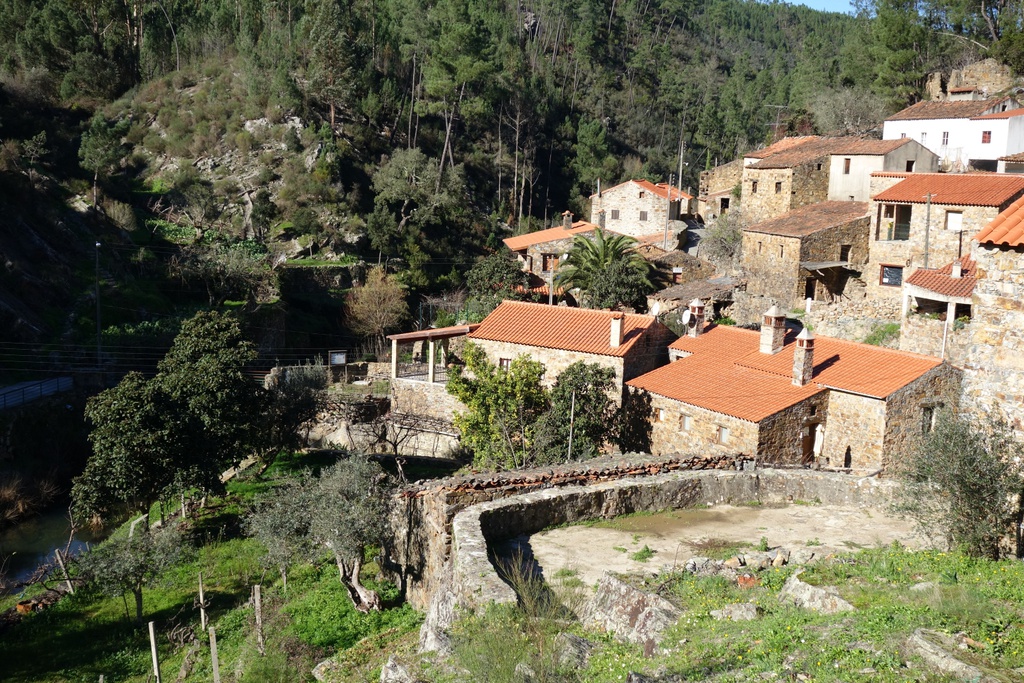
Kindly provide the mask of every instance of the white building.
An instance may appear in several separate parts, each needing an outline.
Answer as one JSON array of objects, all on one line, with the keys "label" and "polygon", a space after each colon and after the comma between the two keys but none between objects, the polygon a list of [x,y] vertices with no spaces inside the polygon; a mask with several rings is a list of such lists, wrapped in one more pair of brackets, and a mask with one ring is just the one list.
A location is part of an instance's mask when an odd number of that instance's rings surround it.
[{"label": "white building", "polygon": [[1015,99],[1008,97],[992,100],[924,101],[907,108],[887,119],[883,125],[883,140],[912,138],[939,156],[941,171],[964,171],[971,167],[978,169],[996,171],[998,158],[1024,151],[1024,111]]},{"label": "white building", "polygon": [[828,200],[866,202],[870,200],[871,172],[918,172],[931,173],[937,171],[939,162],[937,155],[910,137],[891,140],[880,140],[860,138],[838,138],[831,154],[828,193]]}]

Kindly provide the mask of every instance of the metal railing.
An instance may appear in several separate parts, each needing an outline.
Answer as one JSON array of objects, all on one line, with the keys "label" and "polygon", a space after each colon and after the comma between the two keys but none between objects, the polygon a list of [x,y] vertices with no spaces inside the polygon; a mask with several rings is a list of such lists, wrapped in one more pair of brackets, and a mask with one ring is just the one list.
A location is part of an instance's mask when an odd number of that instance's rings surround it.
[{"label": "metal railing", "polygon": [[25,382],[0,389],[0,410],[19,406],[44,397],[71,390],[74,384],[72,377],[61,377],[52,379],[33,382]]},{"label": "metal railing", "polygon": [[[429,363],[399,363],[397,370],[397,378],[428,382],[429,372]],[[434,383],[445,383],[448,378],[447,366],[434,364]]]}]

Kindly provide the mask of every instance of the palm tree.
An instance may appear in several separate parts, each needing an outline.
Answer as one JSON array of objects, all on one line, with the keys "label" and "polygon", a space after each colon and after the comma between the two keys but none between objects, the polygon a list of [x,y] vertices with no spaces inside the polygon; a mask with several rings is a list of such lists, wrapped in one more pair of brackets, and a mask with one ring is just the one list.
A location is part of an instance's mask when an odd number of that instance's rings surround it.
[{"label": "palm tree", "polygon": [[654,288],[649,279],[651,265],[635,250],[636,240],[628,236],[614,233],[608,234],[599,228],[594,231],[592,239],[582,234],[574,237],[573,244],[567,258],[557,271],[556,284],[563,289],[580,289],[587,300],[586,294],[600,281],[610,275],[609,269],[618,264],[623,264],[615,267],[614,272],[622,273],[624,266],[634,277],[629,279],[648,291]]}]

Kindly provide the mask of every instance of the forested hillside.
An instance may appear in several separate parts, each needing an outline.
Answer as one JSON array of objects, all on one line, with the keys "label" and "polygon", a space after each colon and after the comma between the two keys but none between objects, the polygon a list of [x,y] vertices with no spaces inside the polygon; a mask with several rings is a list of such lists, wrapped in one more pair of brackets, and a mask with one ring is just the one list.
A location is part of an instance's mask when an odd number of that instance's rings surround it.
[{"label": "forested hillside", "polygon": [[[567,208],[582,216],[599,179],[606,185],[631,176],[663,180],[682,170],[682,185],[695,186],[698,171],[784,133],[868,129],[890,111],[918,98],[927,73],[985,56],[1024,63],[1018,6],[875,0],[854,16],[819,12],[798,5],[721,0],[540,0],[518,4],[466,0],[284,1],[0,0],[2,192],[4,276],[21,288],[35,267],[24,242],[50,244],[52,264],[68,271],[57,297],[35,298],[35,306],[54,304],[53,313],[32,312],[33,288],[0,301],[7,319],[31,325],[26,340],[76,332],[66,317],[88,280],[93,235],[119,239],[121,246],[102,262],[111,282],[135,278],[138,290],[111,322],[136,325],[162,306],[272,300],[282,255],[393,262],[412,293],[458,287],[466,268],[511,232],[539,228]],[[86,307],[74,318],[82,335],[91,322]],[[150,295],[170,289],[179,296],[172,304]],[[32,279],[41,291],[47,274]]]}]

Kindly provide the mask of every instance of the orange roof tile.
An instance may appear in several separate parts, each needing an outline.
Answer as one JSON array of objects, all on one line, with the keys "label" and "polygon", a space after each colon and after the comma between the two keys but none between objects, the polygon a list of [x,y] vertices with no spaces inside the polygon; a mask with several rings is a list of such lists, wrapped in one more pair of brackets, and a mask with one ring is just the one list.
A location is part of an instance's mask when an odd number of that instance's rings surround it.
[{"label": "orange roof tile", "polygon": [[936,173],[915,173],[872,198],[876,201],[885,202],[926,203],[926,195],[931,193],[931,203],[958,206],[985,206],[998,207],[1019,197],[1024,191],[1024,176],[988,173],[949,174]]},{"label": "orange roof tile", "polygon": [[972,120],[992,120],[1007,119],[1018,116],[1024,115],[1024,108],[1019,108],[1000,112],[996,112],[989,114],[973,117]]},{"label": "orange roof tile", "polygon": [[867,202],[828,201],[802,207],[786,213],[776,218],[746,227],[744,231],[792,237],[803,237],[825,229],[839,226],[869,215]]},{"label": "orange roof tile", "polygon": [[978,88],[975,86],[961,86],[959,87],[953,87],[949,88],[948,93],[964,93],[975,92]]},{"label": "orange roof tile", "polygon": [[[712,325],[698,338],[683,337],[669,348],[679,348],[679,344],[685,340],[686,350],[692,352],[691,356],[675,361],[627,382],[631,386],[694,406],[753,422],[758,422],[767,417],[823,391],[822,387],[812,383],[802,387],[793,386],[791,379],[737,365],[737,361],[758,348],[760,333],[731,327]],[[792,364],[792,353],[788,353],[789,363]]]},{"label": "orange roof tile", "polygon": [[972,238],[984,244],[985,243],[1016,247],[1024,246],[1024,198],[1020,198],[1010,205]]},{"label": "orange roof tile", "polygon": [[999,161],[1020,162],[1024,162],[1024,152],[1003,156],[998,159]]},{"label": "orange roof tile", "polygon": [[[625,357],[649,329],[662,325],[652,316],[621,313],[524,302],[505,301],[482,321],[479,327],[468,336],[472,339],[488,340],[616,357]],[[623,343],[617,347],[610,346],[610,327],[613,316],[623,316]]]},{"label": "orange roof tile", "polygon": [[799,144],[794,145],[771,154],[748,166],[753,169],[771,169],[790,168],[815,161],[833,153],[839,143],[837,138],[820,138],[815,136],[806,138]]},{"label": "orange roof tile", "polygon": [[[603,190],[602,193],[610,192],[624,185],[631,183],[635,184],[647,191],[668,200],[670,193],[673,201],[680,200],[689,200],[694,198],[690,195],[665,183],[653,183],[645,179],[631,179],[610,188]],[[590,196],[596,196],[596,193]]]},{"label": "orange roof tile", "polygon": [[936,101],[925,101],[919,102],[889,117],[886,121],[920,120],[933,119],[949,119],[970,118],[982,115],[988,110],[1001,104],[1011,98],[1003,98],[990,100]]},{"label": "orange roof tile", "polygon": [[693,354],[627,382],[631,386],[692,405],[756,423],[827,388],[883,399],[942,363],[940,359],[825,337],[816,337],[814,352],[814,373],[812,382],[802,388],[791,384],[795,334],[790,334],[782,351],[773,355],[759,353],[759,332],[711,324],[700,337],[680,337],[669,347]]},{"label": "orange roof tile", "polygon": [[744,158],[763,159],[796,146],[802,145],[809,141],[820,140],[820,136],[811,135],[813,136],[802,136],[786,137],[768,146],[761,149],[752,151],[744,154]]},{"label": "orange roof tile", "polygon": [[526,234],[514,236],[503,240],[506,246],[513,251],[521,250],[537,244],[569,238],[577,234],[593,231],[597,226],[583,221],[573,223],[573,228],[567,231],[563,226],[559,226]]},{"label": "orange roof tile", "polygon": [[970,257],[963,257],[960,261],[963,275],[959,278],[952,278],[952,262],[939,269],[918,269],[905,280],[907,284],[919,287],[949,297],[970,298],[976,284],[976,265]]}]

